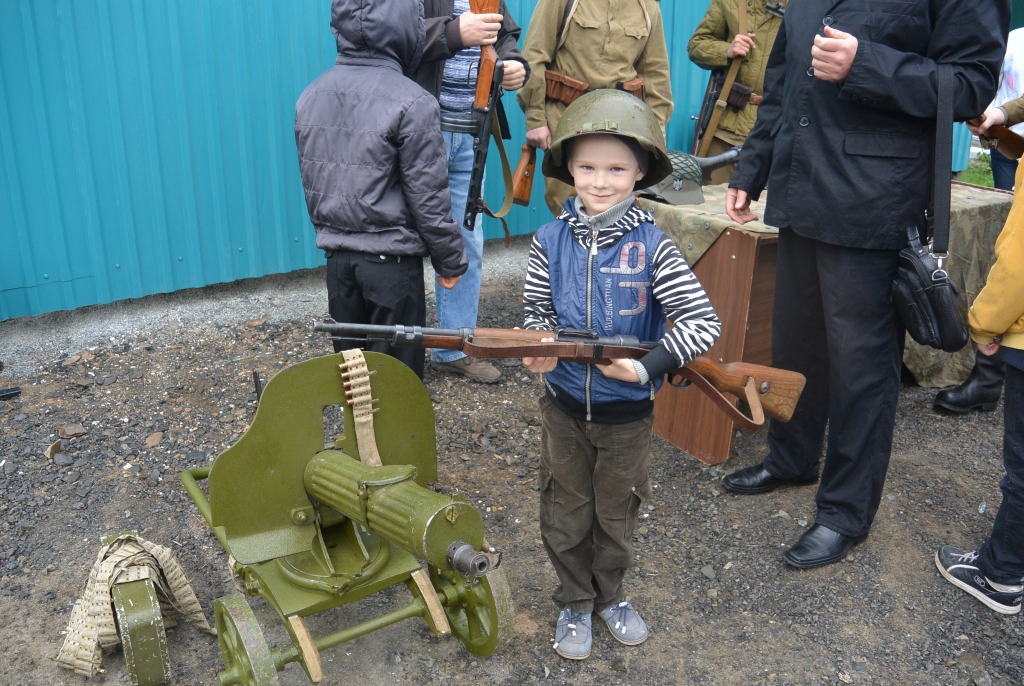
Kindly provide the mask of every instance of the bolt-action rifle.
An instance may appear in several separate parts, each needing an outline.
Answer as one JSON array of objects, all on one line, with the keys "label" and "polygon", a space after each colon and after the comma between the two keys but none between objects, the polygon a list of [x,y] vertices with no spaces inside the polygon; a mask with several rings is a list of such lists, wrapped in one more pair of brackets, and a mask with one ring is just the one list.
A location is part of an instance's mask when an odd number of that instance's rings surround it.
[{"label": "bolt-action rifle", "polygon": [[[563,361],[608,365],[612,359],[640,359],[657,346],[658,342],[645,342],[631,336],[598,337],[594,332],[560,329],[556,331],[476,328],[442,329],[411,326],[384,326],[340,323],[325,320],[313,322],[314,330],[331,334],[332,339],[364,345],[371,342],[383,342],[396,347],[405,346],[458,350],[473,358],[556,357]],[[699,355],[686,366],[668,372],[669,382],[680,387],[692,384],[702,391],[740,427],[752,431],[763,425],[765,414],[781,421],[790,420],[805,383],[803,375],[795,372],[747,363],[720,363]],[[723,393],[728,393],[746,401],[752,417],[744,416]]]}]

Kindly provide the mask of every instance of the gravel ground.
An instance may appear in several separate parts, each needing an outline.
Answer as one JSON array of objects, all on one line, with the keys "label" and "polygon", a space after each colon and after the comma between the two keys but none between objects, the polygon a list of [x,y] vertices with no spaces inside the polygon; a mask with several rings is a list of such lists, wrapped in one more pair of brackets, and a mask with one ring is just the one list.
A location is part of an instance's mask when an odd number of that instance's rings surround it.
[{"label": "gravel ground", "polygon": [[[515,361],[506,361],[501,383],[485,386],[429,371],[425,382],[436,404],[440,489],[466,489],[484,513],[489,539],[502,548],[516,609],[516,636],[504,650],[486,661],[471,657],[455,639],[436,639],[416,620],[393,626],[324,653],[326,684],[348,683],[356,673],[364,683],[516,684],[525,682],[639,684],[1024,684],[1024,622],[997,615],[940,579],[930,556],[942,542],[974,547],[986,537],[1000,501],[1002,411],[958,417],[938,416],[930,407],[932,391],[907,386],[902,393],[889,480],[872,535],[843,563],[803,572],[784,566],[780,554],[814,518],[813,487],[787,488],[759,497],[737,497],[721,489],[723,471],[754,464],[765,454],[764,432],[740,436],[730,462],[712,469],[656,439],[652,475],[656,493],[636,532],[637,563],[627,579],[627,594],[652,626],[651,640],[636,648],[623,647],[598,627],[593,656],[582,664],[561,660],[550,648],[557,609],[548,597],[556,583],[536,525],[537,380]],[[269,378],[285,366],[328,352],[328,341],[308,331],[308,321],[326,310],[320,270],[0,324],[0,356],[7,364],[0,386],[20,385],[25,392],[0,411],[0,684],[85,684],[53,663],[72,604],[80,592],[102,535],[129,527],[175,550],[205,608],[231,589],[225,555],[179,484],[179,471],[207,463],[242,434],[256,409],[250,370]],[[517,238],[512,251],[488,244],[481,326],[514,326],[520,319],[521,278],[528,240]],[[221,665],[216,640],[182,624],[168,633],[176,684],[214,684]],[[315,636],[375,616],[408,601],[405,589],[394,589],[312,619]],[[283,645],[285,634],[265,602],[251,601],[271,644]],[[106,658],[98,683],[128,684],[119,650]],[[87,433],[63,443],[53,460],[44,456],[62,426],[81,423]],[[309,683],[293,665],[281,674],[281,684]]]}]

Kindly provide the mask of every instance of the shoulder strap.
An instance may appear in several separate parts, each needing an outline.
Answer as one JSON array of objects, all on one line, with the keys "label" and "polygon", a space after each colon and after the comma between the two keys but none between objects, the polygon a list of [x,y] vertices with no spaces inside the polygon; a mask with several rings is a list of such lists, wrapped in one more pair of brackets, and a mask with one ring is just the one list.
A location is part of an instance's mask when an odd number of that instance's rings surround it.
[{"label": "shoulder strap", "polygon": [[644,15],[647,32],[647,34],[643,41],[638,55],[642,55],[650,38],[650,35],[652,27],[652,22],[645,0],[639,0],[640,5]]},{"label": "shoulder strap", "polygon": [[933,218],[932,253],[938,255],[947,254],[949,238],[950,220],[953,129],[953,104],[954,79],[952,66],[948,64],[937,64],[937,111],[935,137],[934,169],[932,194],[933,204]]},{"label": "shoulder strap", "polygon": [[[726,106],[728,98],[744,58],[737,56],[732,59],[724,82],[718,94],[718,98],[714,104],[714,108],[706,128],[696,157],[705,157],[712,142],[713,137]],[[746,6],[746,0],[737,0],[738,20],[738,28],[737,35],[744,35],[748,34]]]},{"label": "shoulder strap", "polygon": [[558,43],[556,46],[556,52],[562,47],[567,37],[569,25],[569,21],[575,12],[578,6],[580,0],[567,0],[563,16]]}]

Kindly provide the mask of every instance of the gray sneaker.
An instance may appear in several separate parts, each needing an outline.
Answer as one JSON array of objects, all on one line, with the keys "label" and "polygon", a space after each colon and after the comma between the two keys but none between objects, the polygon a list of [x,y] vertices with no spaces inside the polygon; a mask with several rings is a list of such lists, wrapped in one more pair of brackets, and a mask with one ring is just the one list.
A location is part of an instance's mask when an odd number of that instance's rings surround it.
[{"label": "gray sneaker", "polygon": [[557,654],[566,659],[583,660],[590,655],[592,647],[591,613],[575,613],[567,605],[560,614],[556,626],[554,649]]},{"label": "gray sneaker", "polygon": [[439,371],[444,372],[461,374],[472,380],[485,383],[497,383],[501,377],[501,371],[495,366],[482,360],[466,356],[450,362],[433,362],[433,366]]},{"label": "gray sneaker", "polygon": [[639,645],[648,639],[648,629],[646,624],[629,602],[624,599],[612,605],[599,613],[615,639],[626,645]]}]

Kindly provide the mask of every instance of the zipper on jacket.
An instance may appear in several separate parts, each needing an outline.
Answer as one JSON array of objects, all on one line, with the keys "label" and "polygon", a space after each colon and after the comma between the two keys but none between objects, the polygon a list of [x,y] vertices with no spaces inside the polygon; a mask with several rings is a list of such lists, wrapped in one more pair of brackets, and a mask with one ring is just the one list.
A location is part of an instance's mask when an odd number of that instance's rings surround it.
[{"label": "zipper on jacket", "polygon": [[[592,301],[593,267],[594,258],[597,254],[598,248],[597,239],[598,229],[595,228],[591,230],[591,245],[588,253],[587,272],[586,299],[586,330],[592,330]],[[592,419],[591,392],[592,370],[592,365],[588,363],[586,372],[585,389],[586,411],[587,409],[586,419],[589,423]]]}]

